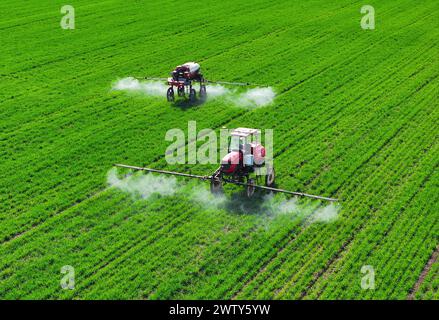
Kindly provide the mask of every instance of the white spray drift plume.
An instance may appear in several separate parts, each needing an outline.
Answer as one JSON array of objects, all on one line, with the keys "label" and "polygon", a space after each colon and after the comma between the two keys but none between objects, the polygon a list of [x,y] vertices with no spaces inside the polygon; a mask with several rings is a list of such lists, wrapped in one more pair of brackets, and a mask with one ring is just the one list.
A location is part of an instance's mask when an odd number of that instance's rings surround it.
[{"label": "white spray drift plume", "polygon": [[120,80],[115,83],[112,90],[122,90],[126,91],[137,92],[152,96],[162,96],[165,94],[168,87],[161,81],[147,81],[141,82],[136,79],[131,77],[127,77]]},{"label": "white spray drift plume", "polygon": [[240,105],[248,107],[261,107],[266,106],[270,104],[274,101],[275,95],[275,91],[270,87],[265,88],[256,88],[250,89],[243,93],[238,96],[237,103]]},{"label": "white spray drift plume", "polygon": [[[246,207],[244,203],[239,200],[232,200],[224,194],[215,195],[205,188],[189,186],[189,198],[194,201],[200,204],[207,209],[225,209],[250,214],[262,214],[271,221],[279,217],[290,217],[293,219],[305,219],[305,226],[315,223],[330,223],[337,220],[340,209],[340,205],[331,204],[314,210],[315,206],[306,205],[300,204],[297,198],[292,198],[276,197],[272,194],[265,195],[262,200],[258,208],[252,207]],[[114,187],[130,194],[134,197],[140,197],[145,200],[154,194],[159,194],[163,196],[169,196],[174,195],[179,192],[186,193],[188,189],[178,185],[175,177],[154,175],[152,174],[130,175],[120,179],[117,174],[117,168],[112,168],[107,175],[107,183],[112,187]]]},{"label": "white spray drift plume", "polygon": [[298,198],[286,198],[281,195],[276,197],[271,193],[263,197],[263,201],[262,208],[263,212],[271,219],[274,219],[278,217],[285,216],[290,216],[291,218],[295,218],[300,217],[305,215],[305,208],[299,204]]},{"label": "white spray drift plume", "polygon": [[215,98],[231,94],[232,92],[231,90],[221,85],[208,85],[206,88],[207,94],[207,98]]},{"label": "white spray drift plume", "polygon": [[114,90],[132,90],[130,91],[140,90],[140,83],[138,80],[131,77],[127,77],[129,78],[124,78],[116,82],[113,87]]},{"label": "white spray drift plume", "polygon": [[224,207],[227,201],[226,195],[222,194],[218,194],[214,195],[208,190],[204,188],[200,187],[196,187],[191,190],[191,194],[190,196],[191,200],[198,202],[206,208],[211,208],[218,209]]},{"label": "white spray drift plume", "polygon": [[[275,97],[275,92],[271,87],[263,88],[253,88],[238,94],[236,89],[230,89],[221,85],[215,84],[207,84],[207,100],[216,99],[222,97],[226,98],[227,101],[235,105],[248,108],[255,108],[267,106],[272,103]],[[162,81],[154,81],[150,80],[146,81],[140,81],[132,77],[129,77],[118,80],[113,86],[113,90],[133,92],[136,92],[151,96],[165,96],[168,86]]]},{"label": "white spray drift plume", "polygon": [[175,177],[156,176],[151,174],[143,175],[131,175],[122,179],[117,176],[117,170],[114,168],[107,173],[107,183],[111,186],[119,189],[130,194],[135,197],[139,196],[145,200],[154,194],[159,194],[163,196],[169,196],[175,194],[177,190],[177,182]]},{"label": "white spray drift plume", "polygon": [[338,219],[338,214],[340,210],[340,206],[331,203],[331,204],[328,205],[324,207],[322,207],[316,210],[311,217],[309,221],[309,223],[329,223],[334,221]]}]

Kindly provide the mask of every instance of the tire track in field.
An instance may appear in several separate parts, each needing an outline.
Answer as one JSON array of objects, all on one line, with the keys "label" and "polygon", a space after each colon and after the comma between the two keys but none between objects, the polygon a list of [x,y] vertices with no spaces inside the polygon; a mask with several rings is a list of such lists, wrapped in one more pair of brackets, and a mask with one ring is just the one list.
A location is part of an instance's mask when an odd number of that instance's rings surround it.
[{"label": "tire track in field", "polygon": [[418,279],[413,287],[410,291],[407,297],[407,300],[414,300],[416,294],[423,283],[433,264],[437,262],[437,258],[439,254],[439,246],[438,244],[436,248],[433,252],[431,256],[424,267]]},{"label": "tire track in field", "polygon": [[[418,203],[423,200],[422,210],[426,210],[427,215],[417,215],[414,221],[410,220],[409,216],[405,216],[405,221],[396,226],[392,229],[392,233],[386,234],[389,240],[386,244],[390,243],[391,239],[395,239],[396,234],[398,239],[401,238],[401,234],[405,234],[409,238],[402,237],[400,245],[394,248],[390,245],[387,245],[391,247],[380,251],[385,252],[384,261],[380,259],[381,264],[376,265],[379,269],[383,265],[383,269],[387,266],[390,271],[383,273],[383,277],[393,277],[393,272],[397,270],[392,263],[393,259],[406,257],[408,254],[412,254],[413,259],[422,262],[430,257],[429,252],[425,255],[421,249],[421,243],[425,241],[432,242],[434,241],[428,238],[434,228],[436,222],[432,219],[433,215],[428,215],[432,208],[430,198],[425,196],[430,193],[432,188],[437,166],[435,167],[429,178],[424,184],[420,186],[420,190],[418,193]],[[390,297],[398,297],[398,293],[402,292],[404,298],[411,288],[404,289],[405,281],[398,278],[395,283],[395,287],[386,287],[385,296]],[[407,261],[402,261],[401,266],[405,271],[409,270],[412,264]],[[408,214],[412,213],[417,210],[415,204],[407,209]],[[411,283],[415,283],[417,273],[412,273]],[[428,221],[428,231],[423,231],[427,224]],[[367,292],[374,297],[380,295],[374,295],[373,292]],[[422,270],[423,263],[418,267]],[[420,232],[423,237],[417,237]],[[434,250],[434,244],[433,242],[431,250]],[[394,255],[389,252],[393,249]],[[435,151],[439,151],[436,147]]]}]

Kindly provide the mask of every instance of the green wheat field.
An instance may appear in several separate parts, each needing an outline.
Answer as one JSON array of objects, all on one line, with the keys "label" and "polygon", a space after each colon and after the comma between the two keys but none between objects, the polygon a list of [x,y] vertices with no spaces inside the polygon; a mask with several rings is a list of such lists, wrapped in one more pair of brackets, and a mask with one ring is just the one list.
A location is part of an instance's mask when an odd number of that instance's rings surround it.
[{"label": "green wheat field", "polygon": [[[439,1],[335,1],[237,0],[181,2],[177,1],[28,1],[5,0],[0,3],[0,299],[439,299],[439,264],[437,260],[439,239],[439,102]],[[114,169],[113,164],[120,163],[203,175],[210,174],[218,164],[168,164],[164,154],[171,142],[164,139],[167,131],[176,127],[187,133],[189,121],[196,121],[197,130],[244,127],[274,130],[274,161],[278,187],[341,199],[331,208],[323,201],[259,193],[253,201],[246,200],[240,187],[226,186],[223,199],[210,196],[208,183],[181,178],[135,177],[147,188],[158,182],[156,191],[142,197],[142,191],[127,192],[126,171]],[[191,105],[180,99],[173,104],[166,101],[166,85],[162,94],[113,89],[117,82],[128,77],[167,77],[175,66],[188,61],[197,61],[206,79],[255,83],[268,86],[277,94],[272,102],[263,106],[243,106],[222,95]],[[375,30],[361,28],[362,6],[367,4],[375,8]],[[63,29],[61,6],[71,4],[75,10],[75,29]],[[64,266],[74,269],[72,287],[63,288]],[[329,219],[316,219],[316,214],[329,208],[336,213]]]}]

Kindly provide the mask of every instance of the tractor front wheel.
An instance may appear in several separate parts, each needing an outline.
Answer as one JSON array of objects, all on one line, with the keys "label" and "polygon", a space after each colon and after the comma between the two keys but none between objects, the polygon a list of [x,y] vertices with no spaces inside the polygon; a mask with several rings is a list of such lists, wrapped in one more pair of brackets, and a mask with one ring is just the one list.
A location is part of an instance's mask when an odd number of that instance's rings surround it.
[{"label": "tractor front wheel", "polygon": [[267,173],[265,177],[265,183],[267,187],[272,187],[274,185],[275,181],[275,171],[273,167],[268,167],[267,169]]},{"label": "tractor front wheel", "polygon": [[205,85],[201,85],[199,94],[200,98],[200,100],[205,101],[207,97],[206,87]]},{"label": "tractor front wheel", "polygon": [[169,102],[173,102],[175,99],[174,95],[174,91],[172,87],[170,87],[167,91],[167,101]]},{"label": "tractor front wheel", "polygon": [[211,178],[211,180],[210,189],[212,194],[220,194],[222,191],[222,182],[220,178]]}]

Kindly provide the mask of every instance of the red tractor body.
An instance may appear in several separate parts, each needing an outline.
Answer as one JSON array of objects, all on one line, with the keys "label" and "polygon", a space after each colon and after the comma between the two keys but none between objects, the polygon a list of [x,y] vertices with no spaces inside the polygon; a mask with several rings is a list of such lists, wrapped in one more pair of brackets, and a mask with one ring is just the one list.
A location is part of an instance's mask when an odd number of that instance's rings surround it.
[{"label": "red tractor body", "polygon": [[178,66],[171,72],[171,77],[167,80],[169,87],[167,93],[167,100],[171,102],[174,101],[174,87],[178,88],[177,89],[177,93],[179,97],[184,97],[187,93],[189,96],[189,101],[194,102],[196,98],[196,92],[193,86],[193,82],[200,82],[200,87],[199,96],[203,101],[206,97],[206,90],[205,81],[200,71],[200,64],[193,62],[189,62],[182,65]]},{"label": "red tractor body", "polygon": [[[217,170],[212,177],[211,189],[214,193],[221,189],[223,180],[223,176],[228,176],[234,181],[243,182],[247,180],[248,185],[247,192],[248,196],[252,195],[254,191],[255,179],[249,177],[260,168],[266,165],[265,160],[266,152],[264,147],[260,142],[260,131],[256,129],[244,128],[237,128],[232,131],[229,149],[229,153],[221,160],[221,165]],[[269,187],[274,185],[274,169],[271,167],[267,167],[265,185]],[[259,175],[255,177],[258,179]]]}]

